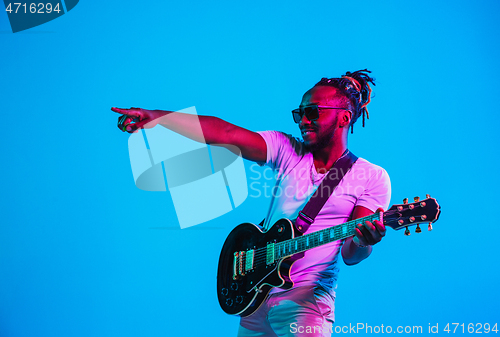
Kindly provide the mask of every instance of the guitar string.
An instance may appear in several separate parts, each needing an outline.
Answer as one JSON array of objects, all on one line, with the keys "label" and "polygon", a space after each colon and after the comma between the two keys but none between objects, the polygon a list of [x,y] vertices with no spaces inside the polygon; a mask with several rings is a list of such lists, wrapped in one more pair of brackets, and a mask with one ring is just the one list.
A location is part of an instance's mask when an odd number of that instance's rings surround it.
[{"label": "guitar string", "polygon": [[[303,236],[283,241],[275,244],[274,249],[279,252],[288,250],[292,254],[302,250],[307,247],[308,248],[315,248],[310,246],[316,246],[321,243],[327,243],[338,240],[334,237],[339,235],[342,227],[346,227],[348,232],[353,229],[355,223],[359,223],[359,218],[354,221],[343,224],[339,226],[332,227],[312,233],[307,236]],[[268,247],[262,247],[254,250],[254,259],[260,258],[263,255],[267,255]],[[309,245],[304,243],[307,239],[308,236],[313,242],[313,243]],[[321,237],[322,234],[327,234],[325,239]],[[331,237],[332,231],[332,229],[335,236]],[[373,218],[377,218],[379,216],[373,216]],[[292,245],[292,240],[296,242]],[[279,254],[279,258],[284,255]],[[355,233],[350,233],[352,234],[347,236],[351,236]],[[299,248],[298,246],[302,246]]]},{"label": "guitar string", "polygon": [[[350,231],[355,223],[359,223],[359,218],[346,223],[311,233],[307,236],[303,236],[287,240],[275,244],[275,249],[282,250],[286,251],[288,244],[288,251],[292,250],[296,253],[299,245],[304,246],[304,243],[309,237],[312,241],[318,241],[318,244],[323,242],[327,243],[332,242],[338,240],[329,240],[334,238],[338,235],[342,228],[347,228],[347,231]],[[254,250],[254,260],[258,258],[262,257],[262,255],[267,255],[268,247],[263,247]],[[364,218],[367,220],[371,217],[375,218],[379,215],[372,215]],[[295,245],[297,248],[291,248],[293,239],[295,241]],[[313,244],[308,245],[306,244],[305,246],[318,246],[313,242]],[[320,237],[324,234],[326,234],[326,239]],[[333,230],[334,235],[332,238],[331,236]],[[301,250],[306,247],[301,247],[300,251]]]},{"label": "guitar string", "polygon": [[[286,246],[286,241],[280,243],[280,247],[275,246],[275,251],[276,247],[279,253],[275,254],[275,260],[280,259],[286,256],[292,255],[299,252],[314,248],[320,245],[330,243],[353,235],[354,224],[350,224],[348,227],[348,232],[343,235],[342,236],[343,232],[338,229],[334,227],[329,229],[334,231],[334,236],[320,239],[320,235],[316,235],[312,236],[312,243],[308,245],[302,240],[303,242],[297,241],[296,248],[291,245]],[[267,264],[266,256],[260,255],[254,259],[254,266],[256,267],[260,265]],[[262,251],[268,251],[265,247]],[[298,239],[302,239],[305,237],[300,237]],[[310,233],[315,234],[319,232]]]},{"label": "guitar string", "polygon": [[[299,249],[298,246],[301,246],[300,250],[307,247],[312,246],[317,246],[317,244],[325,242],[325,243],[332,242],[338,240],[336,237],[343,231],[334,227],[333,229],[328,228],[328,231],[324,232],[320,231],[314,232],[307,236],[303,236],[288,240],[283,241],[275,244],[275,249],[282,250],[282,249],[295,250]],[[258,256],[267,253],[267,247],[263,247],[256,250],[253,256]],[[352,223],[346,227],[348,233],[354,227]],[[314,241],[310,244],[307,244],[307,239],[311,239],[308,241]],[[323,234],[327,234],[322,239],[321,235]],[[291,243],[295,240],[295,244]],[[334,236],[331,235],[333,231]]]},{"label": "guitar string", "polygon": [[[341,228],[347,228],[347,232],[357,223],[361,223],[359,219],[355,219],[337,226],[331,227],[311,233],[307,235],[294,238],[286,240],[281,242],[275,243],[275,247],[278,246],[283,246],[290,245],[292,241],[298,242],[301,241],[306,241],[308,237],[309,239],[323,241],[320,236],[326,233],[327,239],[334,238],[330,236],[333,230],[335,236],[337,234],[341,231]],[[257,254],[267,253],[267,246],[255,250],[254,256]],[[378,215],[371,215],[360,219],[361,220],[372,220],[378,217]],[[336,241],[335,239],[330,241]],[[372,219],[369,218],[372,217]]]},{"label": "guitar string", "polygon": [[[275,253],[274,260],[275,262],[280,259],[294,254],[303,251],[317,247],[306,247],[303,242],[300,246],[301,247],[297,246],[298,251],[294,248],[292,252],[289,247],[287,254],[286,250],[286,246],[281,245],[283,249],[278,248],[278,254]],[[254,257],[253,267],[249,270],[263,266],[267,264],[267,256],[259,255],[258,257]],[[342,235],[338,236],[339,232],[332,238],[328,238],[322,242],[318,240],[318,243],[324,244],[336,241],[342,238],[347,237],[354,235],[352,232],[342,237]],[[260,248],[260,253],[264,252],[268,249],[264,248]],[[354,226],[351,226],[350,230],[354,229]],[[246,259],[243,263],[246,267]],[[315,239],[319,239],[318,237]]]},{"label": "guitar string", "polygon": [[[250,270],[254,268],[257,268],[264,265],[268,265],[266,256],[259,256],[254,259],[253,268],[250,268]],[[292,255],[299,252],[304,250],[301,248],[307,248],[301,246],[298,251],[291,252],[287,253],[283,250],[280,254],[275,255],[274,261],[276,262],[280,259],[286,256]],[[337,241],[335,240],[334,240],[330,242]],[[327,243],[331,243],[329,242],[324,242]]]},{"label": "guitar string", "polygon": [[[308,237],[311,238],[312,244],[306,244],[306,237],[298,237],[294,239],[286,240],[282,242],[275,244],[274,250],[275,259],[280,258],[305,250],[313,248],[319,245],[329,243],[340,239],[340,228],[343,227],[348,228],[349,234],[344,237],[355,235],[350,231],[352,231],[355,223],[360,221],[357,218],[355,221],[349,222],[342,225],[311,233]],[[253,263],[254,267],[266,260],[267,263],[267,257],[268,247],[262,247],[254,250]],[[327,234],[326,238],[321,237],[322,234]],[[295,245],[292,245],[291,240],[295,240]],[[333,229],[333,238],[331,235]],[[247,259],[245,255],[245,263]],[[376,218],[378,214],[373,217]],[[368,215],[367,219],[370,219]]]},{"label": "guitar string", "polygon": [[[290,244],[293,239],[297,242],[305,240],[309,237],[313,240],[317,239],[322,234],[331,234],[332,229],[335,233],[338,228],[347,227],[347,228],[351,227],[354,223],[360,223],[360,221],[371,220],[378,218],[378,214],[374,214],[369,216],[359,219],[352,220],[346,223],[325,229],[311,233],[305,236],[302,236],[286,240],[281,242],[275,243],[275,248],[279,245],[278,249],[284,246],[286,247],[286,244]],[[254,249],[254,257],[255,259],[258,255],[267,254],[267,247],[268,246]],[[386,215],[391,215],[395,213],[395,211],[388,211],[383,214]],[[391,222],[395,220],[389,220],[386,222]],[[321,239],[318,241],[322,241]],[[372,217],[372,219],[369,218]]]},{"label": "guitar string", "polygon": [[[340,231],[340,228],[348,228],[349,234],[344,237],[353,236],[352,230],[357,221],[359,223],[360,219],[356,219],[349,222],[312,233],[308,235],[286,240],[275,244],[274,251],[274,260],[280,259],[293,254],[314,248],[320,245],[336,241],[342,238],[336,238]],[[267,257],[268,247],[262,247],[260,248],[254,249],[253,261],[251,269],[267,264]],[[362,221],[367,220],[372,220],[378,218],[378,213],[373,215],[362,218]],[[332,230],[335,236],[331,237],[321,238],[320,235],[327,233],[331,235]],[[245,261],[240,262],[242,267],[246,269],[247,256],[245,254],[244,259]],[[313,243],[308,245],[300,241],[306,241],[306,238],[310,238]],[[388,211],[383,214],[386,215],[392,215],[395,211]],[[295,240],[295,247],[291,247],[292,240]],[[396,220],[387,219],[387,222],[392,222]],[[288,243],[288,253],[286,252],[287,248]]]},{"label": "guitar string", "polygon": [[[320,245],[330,243],[339,240],[343,236],[347,237],[352,235],[352,229],[355,227],[351,225],[349,228],[348,233],[343,233],[346,234],[342,236],[343,232],[334,228],[333,230],[334,234],[333,237],[328,236],[322,239],[320,235],[311,235],[311,239],[309,245],[303,237],[299,237],[303,240],[297,240],[295,245],[290,244],[290,242],[281,242],[279,245],[275,246],[275,260],[287,256],[310,249],[314,248]],[[264,263],[262,262],[267,262],[267,256],[261,255],[262,253],[266,253],[267,249],[262,249],[258,252],[260,253],[255,259],[255,265]]]},{"label": "guitar string", "polygon": [[[351,222],[352,223],[346,223],[341,226],[337,226],[328,228],[327,229],[311,233],[307,236],[313,241],[309,244],[306,244],[306,236],[298,237],[296,241],[296,245],[291,245],[291,240],[286,240],[275,245],[274,253],[275,257],[275,260],[303,251],[314,248],[320,245],[330,243],[338,240],[342,238],[342,233],[346,237],[352,236],[355,223]],[[254,268],[267,264],[267,247],[258,248],[254,256],[253,267]],[[334,237],[328,236],[321,238],[321,234],[334,231]],[[246,255],[243,262],[242,260],[242,267],[246,265]],[[340,229],[343,227],[348,228],[347,233]],[[296,248],[291,246],[296,246]]]}]

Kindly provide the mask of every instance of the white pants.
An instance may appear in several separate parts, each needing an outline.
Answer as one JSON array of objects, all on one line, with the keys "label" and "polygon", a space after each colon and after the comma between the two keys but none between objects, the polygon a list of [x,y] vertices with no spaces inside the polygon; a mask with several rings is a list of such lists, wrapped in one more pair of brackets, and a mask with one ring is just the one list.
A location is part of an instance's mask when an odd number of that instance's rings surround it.
[{"label": "white pants", "polygon": [[296,337],[300,336],[321,337],[331,336],[332,329],[332,325],[334,321],[334,298],[328,293],[320,288],[305,286],[293,288],[283,292],[271,294],[256,312],[249,316],[241,318],[238,334],[238,337],[255,337],[259,336],[274,337]]}]

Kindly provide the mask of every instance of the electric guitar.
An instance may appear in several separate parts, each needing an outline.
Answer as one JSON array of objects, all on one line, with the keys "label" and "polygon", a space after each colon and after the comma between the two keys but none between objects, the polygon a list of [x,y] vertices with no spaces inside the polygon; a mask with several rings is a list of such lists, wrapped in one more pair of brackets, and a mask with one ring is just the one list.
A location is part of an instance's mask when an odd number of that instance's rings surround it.
[{"label": "electric guitar", "polygon": [[222,248],[218,265],[217,282],[217,294],[220,306],[227,314],[244,316],[249,316],[258,309],[273,287],[288,289],[293,288],[293,281],[290,277],[290,271],[293,263],[303,257],[303,252],[328,243],[354,236],[356,225],[365,221],[379,220],[396,231],[406,227],[405,235],[409,235],[408,226],[417,225],[416,233],[421,231],[419,223],[428,223],[431,231],[433,222],[437,221],[440,214],[440,207],[436,200],[428,195],[426,199],[421,201],[416,197],[414,203],[408,203],[406,198],[403,204],[394,205],[385,212],[380,212],[321,230],[304,235],[296,229],[291,221],[285,218],[278,220],[266,233],[261,230],[264,220],[259,226],[249,223],[244,223],[234,228],[228,236]]}]

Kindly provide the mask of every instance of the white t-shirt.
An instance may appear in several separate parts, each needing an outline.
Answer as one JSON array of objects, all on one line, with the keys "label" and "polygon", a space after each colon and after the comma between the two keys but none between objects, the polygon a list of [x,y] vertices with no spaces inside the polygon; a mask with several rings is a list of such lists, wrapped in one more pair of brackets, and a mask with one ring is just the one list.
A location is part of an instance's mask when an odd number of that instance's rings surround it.
[{"label": "white t-shirt", "polygon": [[[294,222],[300,210],[302,210],[326,174],[318,174],[314,166],[312,153],[307,151],[302,140],[277,131],[258,132],[264,139],[267,145],[267,159],[265,164],[276,171],[277,181],[264,227],[267,231],[278,219],[287,218]],[[363,159],[359,158],[343,178],[317,216],[307,233],[313,232],[347,222],[355,206],[363,206],[374,212],[380,207],[387,211],[389,205],[391,190],[389,176],[384,169]],[[303,258],[294,263],[291,270],[291,276],[295,286],[313,285],[322,287],[334,296],[338,271],[337,260],[343,242],[340,240],[306,251]],[[283,290],[275,287],[271,292],[278,292]]]}]

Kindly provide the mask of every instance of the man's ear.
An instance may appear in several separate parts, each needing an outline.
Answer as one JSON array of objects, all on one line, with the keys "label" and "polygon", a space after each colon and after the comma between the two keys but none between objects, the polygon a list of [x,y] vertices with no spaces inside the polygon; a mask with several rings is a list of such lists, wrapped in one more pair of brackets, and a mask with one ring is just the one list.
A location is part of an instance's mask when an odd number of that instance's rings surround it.
[{"label": "man's ear", "polygon": [[340,125],[338,126],[343,127],[348,126],[350,125],[351,117],[351,112],[347,110],[342,110],[343,112],[341,115]]}]

